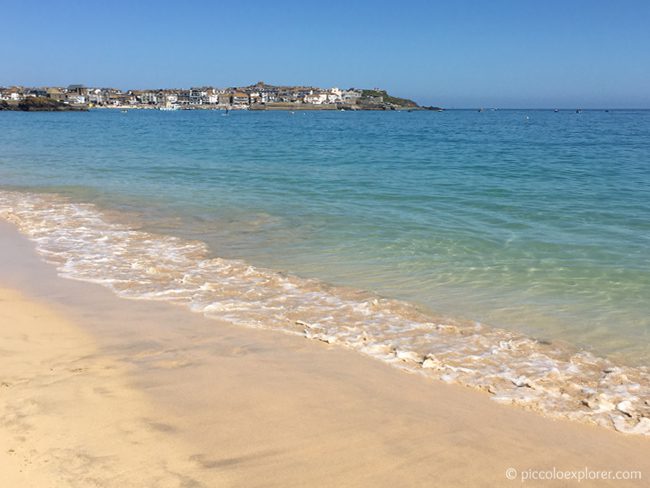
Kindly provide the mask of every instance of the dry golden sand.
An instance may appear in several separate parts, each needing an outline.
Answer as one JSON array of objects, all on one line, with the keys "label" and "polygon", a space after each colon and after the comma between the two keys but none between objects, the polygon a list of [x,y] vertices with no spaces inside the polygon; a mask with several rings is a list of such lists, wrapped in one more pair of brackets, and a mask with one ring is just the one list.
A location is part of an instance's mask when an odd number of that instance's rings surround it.
[{"label": "dry golden sand", "polygon": [[168,304],[122,300],[100,286],[63,279],[35,256],[32,246],[7,225],[0,226],[0,366],[0,487],[191,487],[504,486],[522,485],[521,480],[507,481],[505,469],[612,470],[639,470],[645,479],[632,482],[541,482],[537,486],[646,486],[650,475],[650,440],[565,421],[554,421],[517,408],[495,404],[485,394],[404,373],[383,363],[335,347],[269,331],[244,329],[204,318]]}]

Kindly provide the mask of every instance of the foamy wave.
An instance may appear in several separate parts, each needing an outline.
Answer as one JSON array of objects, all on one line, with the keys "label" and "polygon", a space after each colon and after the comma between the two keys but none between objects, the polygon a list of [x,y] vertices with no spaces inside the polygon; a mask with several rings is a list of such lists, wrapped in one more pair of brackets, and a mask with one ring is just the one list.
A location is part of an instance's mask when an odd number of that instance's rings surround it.
[{"label": "foamy wave", "polygon": [[553,416],[589,422],[628,433],[650,435],[650,375],[647,368],[618,366],[605,359],[558,344],[543,343],[514,333],[473,323],[437,319],[422,313],[408,303],[376,297],[362,291],[330,286],[323,283],[251,266],[242,261],[211,258],[204,243],[135,230],[124,224],[111,222],[91,204],[76,204],[57,196],[0,191],[0,216],[16,224],[20,230],[37,244],[38,251],[66,277],[103,284],[122,297],[170,301],[185,305],[194,311],[239,325],[277,329],[349,348],[390,363],[404,369],[448,382],[459,383],[489,392],[496,401],[515,404]]}]

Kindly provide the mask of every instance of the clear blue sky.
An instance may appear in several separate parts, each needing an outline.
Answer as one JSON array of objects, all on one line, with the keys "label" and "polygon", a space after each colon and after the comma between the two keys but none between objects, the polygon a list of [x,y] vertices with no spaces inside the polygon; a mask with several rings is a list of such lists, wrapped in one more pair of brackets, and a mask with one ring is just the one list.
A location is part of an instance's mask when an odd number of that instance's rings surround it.
[{"label": "clear blue sky", "polygon": [[261,80],[273,84],[304,84],[320,86],[361,87],[383,86],[394,94],[448,107],[627,107],[650,108],[650,0],[602,0],[368,1],[206,1],[66,1],[0,0],[0,85],[65,85],[73,83],[124,88],[246,85]]}]

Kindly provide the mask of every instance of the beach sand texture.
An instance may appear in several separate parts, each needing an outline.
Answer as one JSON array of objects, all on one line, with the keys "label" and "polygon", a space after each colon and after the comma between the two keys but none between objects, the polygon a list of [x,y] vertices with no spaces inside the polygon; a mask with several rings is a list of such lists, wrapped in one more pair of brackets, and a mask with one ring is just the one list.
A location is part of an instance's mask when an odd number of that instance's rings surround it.
[{"label": "beach sand texture", "polygon": [[[650,477],[650,444],[646,438],[625,435],[593,426],[546,418],[531,412],[491,402],[486,394],[402,372],[381,362],[329,345],[271,331],[247,329],[208,319],[170,304],[120,299],[101,286],[59,278],[53,267],[41,263],[31,244],[6,223],[0,226],[0,449],[0,487],[71,487],[356,486],[505,486],[521,483],[505,479],[506,469],[611,470],[637,470]],[[644,486],[644,481],[591,481],[588,486]],[[572,486],[568,481],[544,481],[541,486]]]},{"label": "beach sand texture", "polygon": [[184,472],[191,463],[189,450],[180,442],[167,434],[165,423],[158,423],[155,408],[142,393],[130,386],[127,379],[128,365],[102,355],[91,337],[50,308],[28,299],[14,290],[0,289],[2,358],[1,363],[2,376],[0,404],[1,421],[0,440],[0,487],[107,486],[149,486],[172,487],[189,486]]}]

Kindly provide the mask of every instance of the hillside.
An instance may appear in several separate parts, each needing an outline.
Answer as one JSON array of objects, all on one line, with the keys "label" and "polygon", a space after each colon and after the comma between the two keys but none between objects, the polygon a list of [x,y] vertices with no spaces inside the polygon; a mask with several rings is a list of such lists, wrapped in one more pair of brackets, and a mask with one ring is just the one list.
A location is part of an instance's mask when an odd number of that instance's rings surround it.
[{"label": "hillside", "polygon": [[80,107],[68,105],[48,98],[38,97],[29,97],[17,102],[11,102],[0,100],[0,111],[80,111],[88,110],[84,107]]},{"label": "hillside", "polygon": [[419,108],[418,104],[412,100],[403,98],[395,97],[388,94],[386,90],[375,90],[363,89],[360,104],[383,104],[399,108]]}]

